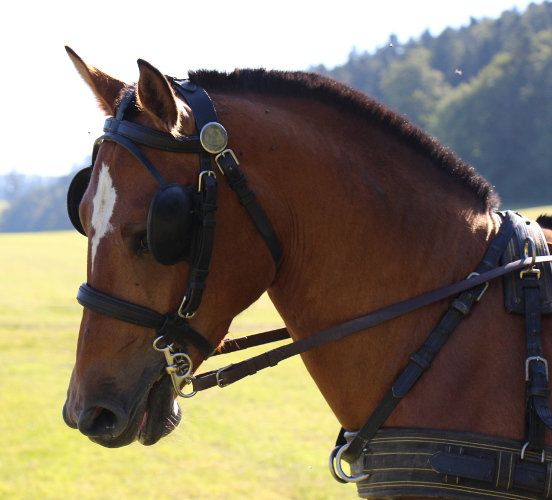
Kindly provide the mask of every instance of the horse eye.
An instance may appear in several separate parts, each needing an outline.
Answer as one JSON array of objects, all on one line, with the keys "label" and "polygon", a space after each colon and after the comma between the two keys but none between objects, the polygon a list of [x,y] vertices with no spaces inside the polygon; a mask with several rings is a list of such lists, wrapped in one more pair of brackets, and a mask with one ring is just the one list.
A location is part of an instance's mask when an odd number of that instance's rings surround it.
[{"label": "horse eye", "polygon": [[145,253],[149,251],[147,236],[147,232],[143,232],[138,235],[137,248],[137,253],[140,254]]}]

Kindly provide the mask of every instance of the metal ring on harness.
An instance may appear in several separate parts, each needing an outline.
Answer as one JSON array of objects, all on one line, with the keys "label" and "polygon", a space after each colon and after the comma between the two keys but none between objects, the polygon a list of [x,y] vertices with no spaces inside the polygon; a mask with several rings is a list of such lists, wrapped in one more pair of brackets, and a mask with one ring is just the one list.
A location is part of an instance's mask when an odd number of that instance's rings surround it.
[{"label": "metal ring on harness", "polygon": [[330,454],[329,461],[329,465],[330,471],[332,475],[338,482],[345,483],[356,483],[364,480],[370,477],[371,474],[367,474],[355,476],[349,476],[345,474],[341,466],[341,458],[346,449],[350,446],[348,442],[346,445],[340,446],[335,447]]}]

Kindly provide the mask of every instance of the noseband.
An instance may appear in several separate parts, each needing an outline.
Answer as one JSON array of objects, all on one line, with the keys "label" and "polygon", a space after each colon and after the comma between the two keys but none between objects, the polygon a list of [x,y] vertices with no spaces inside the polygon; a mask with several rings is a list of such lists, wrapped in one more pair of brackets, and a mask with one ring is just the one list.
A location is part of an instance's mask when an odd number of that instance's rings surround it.
[{"label": "noseband", "polygon": [[[238,160],[232,150],[227,148],[227,132],[219,122],[213,103],[204,89],[190,81],[167,77],[172,88],[190,105],[200,135],[177,138],[169,134],[131,122],[125,116],[136,109],[136,89],[132,88],[123,98],[115,117],[108,118],[104,125],[104,134],[95,141],[91,166],[79,172],[70,185],[67,200],[69,217],[77,230],[85,235],[78,213],[80,203],[88,185],[100,145],[105,141],[114,141],[134,155],[149,172],[159,187],[152,201],[149,212],[147,234],[149,250],[155,260],[165,265],[172,265],[183,260],[191,264],[185,294],[177,311],[172,314],[165,314],[110,296],[84,284],[78,289],[77,300],[81,305],[95,312],[142,327],[155,329],[158,336],[153,348],[165,354],[175,390],[181,396],[190,397],[179,389],[182,382],[191,382],[192,362],[185,352],[175,352],[175,343],[185,350],[190,343],[207,359],[215,352],[214,348],[202,335],[191,327],[187,320],[196,313],[201,303],[214,243],[215,213],[217,206],[217,182],[215,173],[212,169],[212,157],[254,222],[265,242],[277,266],[281,257],[281,248],[272,226],[248,185],[246,177],[240,172]],[[159,171],[142,151],[139,145],[170,152],[199,153],[199,173],[197,186],[185,186],[167,183]]]}]

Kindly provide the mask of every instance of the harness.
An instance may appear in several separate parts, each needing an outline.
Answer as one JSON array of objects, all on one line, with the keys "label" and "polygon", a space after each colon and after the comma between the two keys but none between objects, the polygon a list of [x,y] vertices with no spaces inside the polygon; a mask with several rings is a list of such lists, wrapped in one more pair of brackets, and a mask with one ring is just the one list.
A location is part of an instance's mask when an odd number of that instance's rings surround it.
[{"label": "harness", "polygon": [[[552,494],[552,449],[544,447],[545,427],[552,428],[552,416],[548,404],[548,364],[542,355],[540,321],[541,314],[552,314],[552,259],[539,226],[512,212],[500,212],[501,227],[478,268],[464,280],[374,312],[235,364],[196,376],[186,346],[193,345],[205,358],[289,338],[286,328],[226,341],[216,352],[209,342],[186,321],[194,315],[201,302],[213,247],[217,196],[216,174],[211,168],[212,156],[262,236],[277,266],[281,257],[281,247],[272,227],[240,169],[236,155],[227,147],[227,135],[206,92],[193,82],[167,77],[173,88],[191,107],[200,136],[179,138],[129,121],[126,116],[135,109],[135,89],[131,87],[122,100],[115,117],[106,119],[103,135],[95,141],[91,166],[77,173],[70,186],[67,199],[69,217],[76,229],[86,235],[77,211],[89,182],[100,144],[104,141],[116,142],[132,153],[149,172],[159,187],[150,206],[147,228],[148,247],[154,259],[167,266],[184,260],[191,266],[185,294],[177,311],[172,314],[165,314],[113,297],[84,284],[78,289],[77,300],[83,307],[119,320],[155,330],[158,335],[152,347],[165,355],[167,371],[179,396],[188,397],[214,386],[224,387],[290,357],[361,331],[448,297],[455,296],[446,313],[419,350],[410,357],[409,363],[363,427],[356,433],[341,432],[330,456],[330,471],[339,482],[356,482],[362,498],[421,496],[460,499],[517,499],[550,498]],[[424,372],[454,329],[486,291],[489,280],[504,276],[506,311],[526,316],[527,329],[526,392],[526,440],[517,442],[494,437],[425,430],[381,429],[388,416]],[[167,151],[199,154],[199,173],[197,185],[187,186],[166,182],[138,145]],[[351,465],[351,476],[344,473],[341,465],[342,459]],[[192,392],[183,392],[181,385],[192,385]]]}]

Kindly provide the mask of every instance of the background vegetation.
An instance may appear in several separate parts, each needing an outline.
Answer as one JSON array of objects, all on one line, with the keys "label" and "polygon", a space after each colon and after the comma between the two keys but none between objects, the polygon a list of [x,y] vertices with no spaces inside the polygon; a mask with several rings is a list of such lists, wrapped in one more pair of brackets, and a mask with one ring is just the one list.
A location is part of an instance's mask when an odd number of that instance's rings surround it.
[{"label": "background vegetation", "polygon": [[[552,159],[552,2],[545,1],[539,4],[531,4],[525,12],[506,11],[497,19],[472,19],[469,25],[458,29],[449,28],[434,37],[428,32],[401,45],[393,34],[383,47],[373,53],[360,53],[353,48],[346,63],[331,70],[321,65],[310,69],[341,81],[373,96],[428,131],[472,165],[496,186],[506,208],[551,204]],[[14,173],[0,177],[0,232],[69,229],[70,224],[65,213],[65,195],[71,176],[51,179],[28,177]]]},{"label": "background vegetation", "polygon": [[417,39],[401,45],[393,34],[386,45],[372,54],[352,51],[344,65],[331,69],[319,66],[313,69],[357,88],[382,101],[428,131],[470,163],[495,186],[507,208],[549,204],[551,200],[552,162],[552,3],[530,4],[525,12],[505,11],[499,19],[471,20],[470,25],[459,29],[448,28],[436,37],[427,32]]}]

